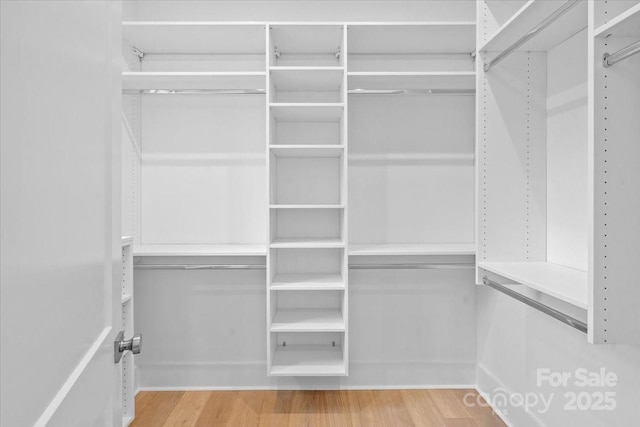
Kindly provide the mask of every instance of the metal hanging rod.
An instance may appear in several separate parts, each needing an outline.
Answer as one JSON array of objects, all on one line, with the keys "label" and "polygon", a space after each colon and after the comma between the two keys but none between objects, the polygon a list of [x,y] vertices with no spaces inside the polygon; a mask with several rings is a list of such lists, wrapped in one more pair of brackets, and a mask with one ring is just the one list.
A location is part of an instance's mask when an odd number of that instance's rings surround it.
[{"label": "metal hanging rod", "polygon": [[263,270],[267,267],[263,264],[191,264],[134,264],[134,268],[139,269],[145,269],[176,270]]},{"label": "metal hanging rod", "polygon": [[140,89],[142,90],[134,89],[125,89],[122,94],[129,95],[149,94],[154,95],[193,95],[197,94],[200,95],[204,94],[227,95],[243,94],[252,95],[262,95],[266,94],[266,89]]},{"label": "metal hanging rod", "polygon": [[475,95],[475,89],[350,89],[347,94],[366,95]]},{"label": "metal hanging rod", "polygon": [[603,56],[603,67],[607,68],[627,58],[640,52],[640,41],[637,41],[626,47],[612,54],[605,53]]},{"label": "metal hanging rod", "polygon": [[495,65],[503,60],[515,50],[537,35],[575,6],[583,0],[569,0],[535,27],[528,32],[522,37],[512,44],[491,60],[484,63],[484,71],[487,72]]},{"label": "metal hanging rod", "polygon": [[[134,268],[138,269],[161,270],[264,270],[267,266],[263,264],[168,264],[134,264]],[[386,263],[382,264],[349,264],[349,269],[462,269],[468,269],[475,268],[475,264],[471,263]]]},{"label": "metal hanging rod", "polygon": [[550,316],[584,333],[587,333],[587,324],[540,302],[517,292],[484,276],[483,279],[483,284],[488,286],[517,300]]},{"label": "metal hanging rod", "polygon": [[385,269],[389,270],[394,269],[466,269],[475,268],[475,264],[471,263],[386,263],[382,264],[349,264],[349,269]]}]

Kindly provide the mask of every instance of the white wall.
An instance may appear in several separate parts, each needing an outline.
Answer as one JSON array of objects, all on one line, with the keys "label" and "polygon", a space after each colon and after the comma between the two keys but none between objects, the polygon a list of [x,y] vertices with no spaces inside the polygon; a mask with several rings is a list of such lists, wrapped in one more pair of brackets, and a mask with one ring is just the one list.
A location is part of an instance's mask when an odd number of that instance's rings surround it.
[{"label": "white wall", "polygon": [[[593,345],[587,343],[586,335],[487,287],[481,287],[478,292],[477,308],[478,320],[477,379],[478,389],[488,396],[498,397],[505,394],[496,390],[501,387],[511,393],[542,393],[546,398],[554,392],[551,408],[545,413],[537,413],[543,406],[535,406],[528,414],[520,407],[499,405],[496,409],[506,409],[506,417],[513,426],[521,427],[542,425],[553,426],[587,426],[626,427],[638,425],[640,412],[640,348],[620,345]],[[616,409],[612,411],[570,411],[563,409],[568,400],[563,394],[567,392],[586,392],[590,394],[611,391],[616,393]],[[615,387],[580,388],[575,386],[575,369],[583,368],[596,373],[602,368],[617,375],[618,381]],[[553,372],[569,372],[573,374],[566,387],[551,388],[546,381],[543,387],[537,387],[537,370],[545,368]]]},{"label": "white wall", "polygon": [[134,279],[136,328],[145,335],[144,351],[135,359],[141,388],[260,388],[408,387],[462,386],[475,384],[475,289],[472,270],[388,271],[366,270],[351,272],[349,280],[350,288],[350,377],[305,379],[267,377],[266,372],[265,278],[263,271],[244,271],[240,272],[136,270]]}]

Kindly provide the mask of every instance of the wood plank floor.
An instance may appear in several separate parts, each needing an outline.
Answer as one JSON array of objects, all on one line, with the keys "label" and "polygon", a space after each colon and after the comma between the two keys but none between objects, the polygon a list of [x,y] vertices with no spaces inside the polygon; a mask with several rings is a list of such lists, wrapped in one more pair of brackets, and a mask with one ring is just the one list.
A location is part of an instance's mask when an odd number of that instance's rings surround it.
[{"label": "wood plank floor", "polygon": [[[505,425],[488,406],[469,406],[464,403],[478,399],[484,403],[475,390],[365,390],[361,391],[200,391],[178,392],[140,392],[136,398],[136,418],[130,427],[149,427],[260,426],[287,427],[310,426],[363,427],[373,426],[388,427],[401,426],[440,427],[500,427]],[[467,393],[471,393],[473,397],[464,398]]]}]

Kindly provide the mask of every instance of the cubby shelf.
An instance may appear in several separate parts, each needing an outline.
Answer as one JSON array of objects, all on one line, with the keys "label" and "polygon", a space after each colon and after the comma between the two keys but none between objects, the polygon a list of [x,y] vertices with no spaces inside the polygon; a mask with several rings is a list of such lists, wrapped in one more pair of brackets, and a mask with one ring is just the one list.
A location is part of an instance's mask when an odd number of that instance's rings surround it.
[{"label": "cubby shelf", "polygon": [[269,103],[270,107],[274,117],[277,121],[292,122],[332,122],[339,121],[343,115],[344,103]]},{"label": "cubby shelf", "polygon": [[185,90],[208,89],[225,89],[230,90],[247,89],[264,90],[266,85],[266,72],[253,71],[255,72],[122,72],[122,87],[123,91],[147,90]]},{"label": "cubby shelf", "polygon": [[271,145],[270,148],[272,153],[277,157],[340,157],[344,152],[344,145]]},{"label": "cubby shelf", "polygon": [[243,245],[239,244],[219,245],[200,245],[185,244],[181,245],[140,245],[134,246],[134,256],[138,257],[155,256],[266,256],[266,245]]},{"label": "cubby shelf", "polygon": [[434,243],[432,244],[349,244],[349,256],[410,256],[414,255],[418,256],[459,255],[475,255],[475,243]]},{"label": "cubby shelf", "polygon": [[340,274],[324,273],[314,273],[292,274],[281,273],[276,275],[272,280],[270,288],[272,290],[320,290],[345,290],[344,280]]},{"label": "cubby shelf", "polygon": [[427,53],[471,53],[475,47],[475,31],[476,25],[474,21],[453,21],[449,22],[409,22],[387,23],[368,22],[348,24],[349,30],[349,54],[404,54]]},{"label": "cubby shelf", "polygon": [[547,262],[479,262],[478,267],[551,296],[583,309],[588,309],[588,278],[587,272]]},{"label": "cubby shelf", "polygon": [[279,238],[270,243],[270,247],[276,249],[286,249],[290,248],[309,249],[322,249],[345,248],[345,243],[342,239],[336,238]]},{"label": "cubby shelf", "polygon": [[255,22],[216,22],[194,21],[124,21],[123,26],[123,38],[135,47],[145,53],[170,54],[186,53],[197,54],[265,54],[265,23]]},{"label": "cubby shelf", "polygon": [[271,324],[270,332],[344,332],[345,326],[342,312],[338,309],[277,309]]},{"label": "cubby shelf", "polygon": [[444,72],[348,72],[348,83],[349,89],[386,90],[403,88],[410,89],[475,89],[475,72],[471,71],[448,71]]},{"label": "cubby shelf", "polygon": [[341,347],[332,347],[315,345],[279,347],[276,349],[270,374],[276,376],[339,376],[346,375],[346,368]]},{"label": "cubby shelf", "polygon": [[611,36],[622,37],[640,37],[640,4],[637,4],[596,29],[594,35],[596,37],[607,37]]},{"label": "cubby shelf", "polygon": [[276,91],[339,91],[343,81],[344,68],[340,67],[272,67],[270,70],[271,80],[275,87]]},{"label": "cubby shelf", "polygon": [[[525,35],[561,7],[565,4],[557,1],[536,0],[530,0],[498,29],[478,50],[482,52],[501,52]],[[547,51],[587,27],[587,2],[581,1],[560,17],[539,34],[529,41],[518,48],[517,51]]]}]

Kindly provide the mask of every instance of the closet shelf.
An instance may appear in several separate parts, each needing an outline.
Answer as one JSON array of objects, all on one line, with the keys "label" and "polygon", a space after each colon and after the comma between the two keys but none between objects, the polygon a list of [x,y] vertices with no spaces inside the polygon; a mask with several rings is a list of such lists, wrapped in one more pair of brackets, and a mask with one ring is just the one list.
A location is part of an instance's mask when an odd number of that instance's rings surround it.
[{"label": "closet shelf", "polygon": [[344,103],[270,103],[271,112],[277,121],[290,122],[337,122],[342,118],[344,107]]},{"label": "closet shelf", "polygon": [[271,145],[270,148],[272,153],[277,157],[338,157],[342,155],[344,151],[344,145]]},{"label": "closet shelf", "polygon": [[249,89],[264,90],[266,85],[266,72],[254,72],[122,72],[122,87],[123,91],[155,90],[202,90],[207,89],[211,90],[218,89],[226,90],[241,89]]},{"label": "closet shelf", "polygon": [[134,256],[138,257],[157,256],[266,256],[266,245],[242,245],[238,244],[218,245],[203,245],[180,244],[176,245],[140,245],[134,246]]},{"label": "closet shelf", "polygon": [[270,207],[272,209],[344,209],[345,205],[343,204],[271,204]]},{"label": "closet shelf", "polygon": [[121,243],[122,247],[124,247],[132,245],[133,241],[133,237],[131,236],[122,236],[121,239]]},{"label": "closet shelf", "polygon": [[271,324],[270,332],[344,332],[345,326],[342,314],[339,309],[277,309]]},{"label": "closet shelf", "polygon": [[349,244],[349,256],[432,256],[447,255],[475,255],[475,243],[435,243],[433,244]]},{"label": "closet shelf", "polygon": [[417,89],[423,90],[432,89],[475,89],[475,72],[471,71],[452,71],[448,72],[348,72],[348,86],[350,90],[357,89],[362,89],[372,90]]},{"label": "closet shelf", "polygon": [[121,302],[123,305],[128,302],[131,301],[132,297],[133,296],[129,293],[127,293],[122,295]]},{"label": "closet shelf", "polygon": [[588,309],[588,281],[587,272],[548,262],[479,262],[478,267],[561,300],[584,309]]},{"label": "closet shelf", "polygon": [[270,374],[276,376],[337,376],[346,375],[346,368],[341,347],[335,347],[315,345],[294,345],[285,347],[280,346],[276,349]]},{"label": "closet shelf", "polygon": [[265,55],[265,22],[215,22],[193,21],[126,21],[122,23],[123,39],[127,41],[133,46],[146,54],[260,54]]},{"label": "closet shelf", "polygon": [[341,275],[336,273],[279,273],[272,279],[270,290],[345,290],[345,284]]},{"label": "closet shelf", "polygon": [[[494,35],[482,46],[478,50],[482,52],[499,52],[503,51],[520,39],[550,16],[566,3],[543,0],[530,0],[498,29]],[[540,33],[526,43],[516,49],[516,51],[547,51],[587,27],[587,1],[581,1],[552,23]]]},{"label": "closet shelf", "polygon": [[596,29],[594,35],[596,37],[606,37],[610,36],[621,37],[640,37],[640,4],[637,4],[608,22],[608,23],[601,26]]},{"label": "closet shelf", "polygon": [[272,67],[270,72],[271,80],[274,85],[277,92],[300,91],[308,92],[331,91],[338,92],[343,84],[344,69],[341,67],[325,67],[321,68],[315,67]]},{"label": "closet shelf", "polygon": [[414,54],[437,53],[456,53],[469,54],[475,50],[475,33],[476,25],[474,21],[453,21],[449,22],[412,22],[382,23],[368,22],[348,24],[349,30],[349,55],[367,54],[371,55],[382,54]]},{"label": "closet shelf", "polygon": [[[343,25],[334,23],[272,23],[269,24],[271,29],[271,35],[274,47],[285,57],[292,54],[335,54],[339,49],[342,43],[343,33]],[[336,58],[336,66],[338,61]]]},{"label": "closet shelf", "polygon": [[345,248],[345,243],[342,239],[336,238],[286,238],[284,239],[275,239],[270,245],[270,247],[275,249],[296,248],[304,249],[327,248]]}]

